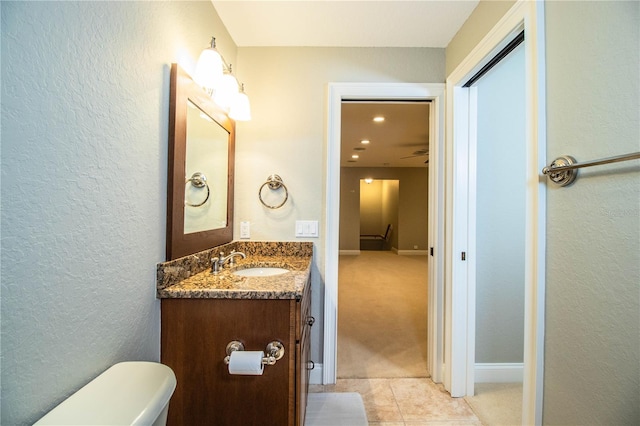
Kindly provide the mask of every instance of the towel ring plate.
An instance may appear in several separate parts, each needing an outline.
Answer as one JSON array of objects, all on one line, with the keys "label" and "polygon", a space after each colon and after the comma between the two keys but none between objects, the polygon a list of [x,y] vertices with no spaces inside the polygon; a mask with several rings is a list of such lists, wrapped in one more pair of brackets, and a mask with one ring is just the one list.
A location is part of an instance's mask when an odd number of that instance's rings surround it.
[{"label": "towel ring plate", "polygon": [[210,189],[206,177],[203,173],[199,172],[195,172],[191,177],[185,181],[185,185],[190,182],[196,188],[201,188],[206,187],[207,193],[205,198],[202,202],[198,204],[194,204],[190,203],[185,199],[185,204],[192,207],[199,207],[205,204],[208,200],[210,196]]},{"label": "towel ring plate", "polygon": [[[287,202],[289,194],[286,186],[283,182],[280,176],[276,174],[273,174],[268,177],[266,182],[261,185],[258,192],[260,202],[266,207],[270,209],[277,209],[283,206]],[[285,197],[283,201],[278,205],[270,205],[265,202],[262,197],[262,191],[265,186],[268,186],[272,190],[277,190],[283,188],[285,192]]]}]

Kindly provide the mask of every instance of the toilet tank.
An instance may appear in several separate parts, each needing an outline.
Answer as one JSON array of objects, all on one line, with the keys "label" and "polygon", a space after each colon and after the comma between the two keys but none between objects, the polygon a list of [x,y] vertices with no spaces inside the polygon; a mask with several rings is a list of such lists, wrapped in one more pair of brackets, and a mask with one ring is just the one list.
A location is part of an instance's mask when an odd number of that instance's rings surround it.
[{"label": "toilet tank", "polygon": [[159,363],[138,361],[115,364],[68,398],[34,424],[36,425],[165,425],[169,401],[176,387],[176,377],[169,367]]}]

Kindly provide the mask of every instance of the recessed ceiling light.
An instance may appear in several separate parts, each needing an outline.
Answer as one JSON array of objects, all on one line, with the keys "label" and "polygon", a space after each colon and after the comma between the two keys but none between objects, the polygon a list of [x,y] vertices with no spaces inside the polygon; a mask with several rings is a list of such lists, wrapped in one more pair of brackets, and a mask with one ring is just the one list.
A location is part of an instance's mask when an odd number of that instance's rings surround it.
[{"label": "recessed ceiling light", "polygon": [[373,118],[373,121],[376,122],[382,122],[386,119],[382,116],[377,116]]},{"label": "recessed ceiling light", "polygon": [[360,158],[359,157],[359,155],[355,154],[354,153],[351,157],[351,158],[356,159]]},{"label": "recessed ceiling light", "polygon": [[361,140],[361,144],[369,144],[370,142],[371,141],[364,139],[366,140]]}]

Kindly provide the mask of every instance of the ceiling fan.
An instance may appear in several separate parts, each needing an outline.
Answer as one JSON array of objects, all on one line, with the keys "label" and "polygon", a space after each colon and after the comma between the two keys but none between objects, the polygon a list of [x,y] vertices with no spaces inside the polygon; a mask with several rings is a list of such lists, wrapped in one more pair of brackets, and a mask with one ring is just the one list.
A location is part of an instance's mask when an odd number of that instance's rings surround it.
[{"label": "ceiling fan", "polygon": [[401,157],[401,159],[415,158],[416,157],[425,156],[427,160],[423,163],[427,164],[429,161],[429,152],[427,148],[423,149],[422,149],[414,151],[410,156]]}]

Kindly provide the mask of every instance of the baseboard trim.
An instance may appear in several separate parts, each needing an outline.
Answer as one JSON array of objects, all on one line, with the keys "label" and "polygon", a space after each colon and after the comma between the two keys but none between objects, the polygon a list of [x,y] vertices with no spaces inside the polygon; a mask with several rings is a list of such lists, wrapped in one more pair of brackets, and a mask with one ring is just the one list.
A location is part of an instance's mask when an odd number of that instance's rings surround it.
[{"label": "baseboard trim", "polygon": [[315,362],[314,367],[310,372],[309,379],[309,384],[316,385],[322,385],[323,383],[323,365]]},{"label": "baseboard trim", "polygon": [[475,383],[523,383],[523,363],[475,363]]},{"label": "baseboard trim", "polygon": [[397,250],[397,254],[400,255],[416,255],[425,256],[429,254],[428,250]]},{"label": "baseboard trim", "polygon": [[360,255],[360,250],[339,250],[339,255]]}]

